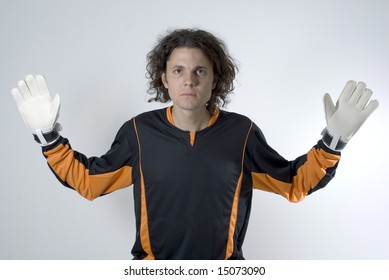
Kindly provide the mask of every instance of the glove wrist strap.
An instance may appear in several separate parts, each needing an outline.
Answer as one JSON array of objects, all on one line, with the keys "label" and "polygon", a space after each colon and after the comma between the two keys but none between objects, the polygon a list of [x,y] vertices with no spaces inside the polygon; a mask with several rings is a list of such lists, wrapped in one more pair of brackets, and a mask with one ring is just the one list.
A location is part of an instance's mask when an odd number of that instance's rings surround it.
[{"label": "glove wrist strap", "polygon": [[329,132],[327,128],[325,128],[322,133],[322,140],[325,145],[331,149],[335,151],[340,151],[345,147],[348,142],[344,141],[340,139],[340,136],[333,135]]},{"label": "glove wrist strap", "polygon": [[53,129],[46,131],[39,130],[33,131],[33,134],[34,140],[42,146],[46,146],[51,144],[55,142],[60,136],[60,135],[57,129],[54,127]]}]

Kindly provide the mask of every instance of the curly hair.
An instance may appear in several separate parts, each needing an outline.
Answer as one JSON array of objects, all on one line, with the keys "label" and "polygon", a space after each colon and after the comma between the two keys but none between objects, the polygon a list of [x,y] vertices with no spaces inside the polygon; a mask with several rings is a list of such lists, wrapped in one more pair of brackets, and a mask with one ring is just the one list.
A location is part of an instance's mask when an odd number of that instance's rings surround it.
[{"label": "curly hair", "polygon": [[214,76],[217,83],[207,104],[207,109],[212,115],[216,108],[224,107],[229,101],[228,96],[234,89],[234,81],[238,68],[234,61],[228,52],[227,47],[223,41],[207,31],[196,29],[177,29],[169,32],[166,36],[160,37],[153,49],[147,54],[147,72],[146,76],[149,80],[149,84],[148,93],[155,96],[149,99],[149,102],[154,101],[165,103],[171,100],[167,90],[164,86],[162,80],[162,75],[166,70],[166,63],[175,48],[193,48],[200,49],[213,65]]}]

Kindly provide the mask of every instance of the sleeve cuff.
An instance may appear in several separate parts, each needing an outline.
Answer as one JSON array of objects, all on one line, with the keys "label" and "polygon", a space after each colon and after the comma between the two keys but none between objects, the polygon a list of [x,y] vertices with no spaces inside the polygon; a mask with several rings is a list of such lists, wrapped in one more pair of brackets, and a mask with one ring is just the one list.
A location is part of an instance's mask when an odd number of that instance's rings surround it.
[{"label": "sleeve cuff", "polygon": [[57,129],[55,128],[49,131],[44,131],[38,130],[33,132],[33,136],[34,140],[42,146],[46,146],[51,144],[55,142],[55,141],[59,139],[60,135]]},{"label": "sleeve cuff", "polygon": [[347,144],[348,143],[344,141],[337,137],[332,136],[327,129],[328,128],[325,128],[322,133],[322,140],[325,145],[330,149],[334,151],[341,151]]}]

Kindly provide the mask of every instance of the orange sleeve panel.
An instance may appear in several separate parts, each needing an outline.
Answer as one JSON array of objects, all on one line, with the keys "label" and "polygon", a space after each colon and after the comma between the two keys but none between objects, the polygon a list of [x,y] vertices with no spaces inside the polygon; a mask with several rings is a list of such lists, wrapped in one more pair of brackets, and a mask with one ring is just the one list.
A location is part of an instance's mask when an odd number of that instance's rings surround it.
[{"label": "orange sleeve panel", "polygon": [[320,140],[309,152],[291,161],[287,160],[280,155],[272,148],[267,143],[264,136],[258,127],[254,124],[252,136],[249,146],[251,162],[251,171],[252,187],[255,189],[266,191],[278,194],[293,202],[298,202],[304,199],[308,195],[326,186],[331,179],[335,176],[335,172],[340,158],[340,153],[332,151]]},{"label": "orange sleeve panel", "polygon": [[90,174],[90,170],[82,163],[75,158],[75,152],[66,144],[61,144],[43,154],[47,157],[47,162],[53,171],[62,181],[67,183],[70,187],[74,188],[77,192],[88,200],[92,200],[100,196],[128,186],[132,184],[131,167],[129,166],[124,166],[114,171],[98,174]]},{"label": "orange sleeve panel", "polygon": [[62,184],[75,190],[88,200],[92,200],[100,196],[128,186],[132,185],[133,181],[132,172],[132,161],[133,155],[129,140],[129,136],[133,131],[132,122],[126,122],[121,128],[117,134],[109,151],[100,157],[88,157],[72,149],[67,138],[60,137],[58,142],[48,147],[43,147],[43,153],[51,169]]},{"label": "orange sleeve panel", "polygon": [[336,166],[341,156],[324,151],[323,149],[314,147],[308,153],[306,157],[306,161],[298,168],[290,183],[276,179],[268,174],[252,172],[253,186],[254,188],[279,194],[292,202],[298,202],[303,200],[309,193],[317,187],[328,174],[327,170]]}]

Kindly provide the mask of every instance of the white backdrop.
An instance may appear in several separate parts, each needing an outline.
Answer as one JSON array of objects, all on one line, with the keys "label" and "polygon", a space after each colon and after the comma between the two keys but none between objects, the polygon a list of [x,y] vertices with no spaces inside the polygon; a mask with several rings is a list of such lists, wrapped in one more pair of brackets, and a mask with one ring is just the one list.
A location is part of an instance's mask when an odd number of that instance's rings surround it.
[{"label": "white backdrop", "polygon": [[227,109],[247,115],[262,129],[269,143],[286,158],[292,159],[306,152],[316,143],[325,124],[322,97],[327,91],[336,99],[348,79],[365,80],[381,105],[346,147],[336,177],[325,189],[315,193],[299,204],[293,204],[276,195],[255,190],[250,224],[244,246],[246,259],[389,259],[389,202],[388,175],[389,111],[388,97],[389,59],[389,1],[369,0],[272,1],[227,0],[169,1],[27,0],[0,0],[0,116],[1,126],[0,259],[129,259],[134,238],[135,228],[131,187],[90,202],[61,186],[49,170],[38,146],[23,123],[10,93],[11,88],[28,73],[46,75],[52,94],[59,92],[62,98],[60,121],[64,128],[62,134],[70,139],[73,147],[89,156],[105,154],[121,124],[139,113],[161,107],[147,102],[147,81],[145,75],[146,56],[159,36],[169,28],[198,27],[211,31],[225,40],[233,57],[239,62],[240,69],[235,92]]}]

